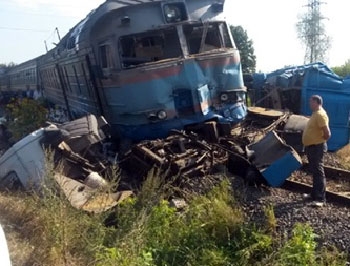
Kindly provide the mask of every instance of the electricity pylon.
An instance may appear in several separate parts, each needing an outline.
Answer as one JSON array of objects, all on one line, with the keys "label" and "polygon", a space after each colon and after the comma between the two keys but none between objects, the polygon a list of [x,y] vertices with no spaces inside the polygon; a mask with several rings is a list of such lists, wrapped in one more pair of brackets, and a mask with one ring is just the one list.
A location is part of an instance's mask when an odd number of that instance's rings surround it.
[{"label": "electricity pylon", "polygon": [[330,37],[326,33],[324,21],[327,19],[321,14],[321,5],[326,3],[319,0],[308,0],[307,8],[307,12],[302,15],[299,20],[297,24],[297,29],[298,37],[305,46],[306,50],[304,59],[305,63],[313,63],[319,61],[325,62],[327,58],[327,52],[331,45],[330,42]]}]

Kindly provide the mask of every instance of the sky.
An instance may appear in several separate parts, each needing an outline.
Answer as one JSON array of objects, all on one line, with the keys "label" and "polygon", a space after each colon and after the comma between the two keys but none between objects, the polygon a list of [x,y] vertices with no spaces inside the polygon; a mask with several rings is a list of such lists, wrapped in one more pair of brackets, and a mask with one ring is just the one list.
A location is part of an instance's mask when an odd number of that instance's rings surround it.
[{"label": "sky", "polygon": [[[0,63],[20,63],[45,53],[45,40],[49,49],[54,47],[53,43],[58,43],[58,37],[55,31],[56,26],[62,37],[92,10],[105,1],[102,0],[0,0]],[[298,15],[306,11],[307,0],[246,0],[242,1],[226,0],[225,7],[226,17],[229,23],[236,26],[240,25],[247,31],[248,37],[252,39],[257,59],[257,71],[268,72],[288,65],[301,65],[304,61],[304,49],[297,37],[295,25],[298,20]],[[350,1],[344,0],[323,0],[322,13],[328,18],[325,20],[327,32],[332,40],[332,47],[327,55],[329,59],[326,63],[332,67],[344,64],[350,57],[350,34],[346,32],[350,7]]]}]

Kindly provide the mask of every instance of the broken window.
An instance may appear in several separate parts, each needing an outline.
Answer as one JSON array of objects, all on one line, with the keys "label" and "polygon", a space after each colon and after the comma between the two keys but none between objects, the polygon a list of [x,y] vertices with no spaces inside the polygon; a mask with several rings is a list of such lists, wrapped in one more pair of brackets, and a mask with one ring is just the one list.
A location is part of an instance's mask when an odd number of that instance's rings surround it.
[{"label": "broken window", "polygon": [[232,48],[233,46],[231,41],[229,35],[226,25],[223,22],[219,23],[209,23],[190,25],[184,25],[184,33],[187,41],[188,49],[190,55],[196,54],[222,48]]},{"label": "broken window", "polygon": [[75,36],[72,36],[68,39],[67,44],[67,49],[72,49],[76,47],[76,40]]},{"label": "broken window", "polygon": [[120,42],[121,52],[120,50],[122,66],[125,68],[134,67],[141,64],[172,58],[177,58],[182,56],[182,50],[180,44],[179,39],[176,28],[171,28],[167,29],[135,35],[127,36],[120,38]]},{"label": "broken window", "polygon": [[104,69],[108,68],[112,68],[113,66],[113,59],[111,47],[109,44],[104,44],[99,46],[100,62],[102,68]]}]

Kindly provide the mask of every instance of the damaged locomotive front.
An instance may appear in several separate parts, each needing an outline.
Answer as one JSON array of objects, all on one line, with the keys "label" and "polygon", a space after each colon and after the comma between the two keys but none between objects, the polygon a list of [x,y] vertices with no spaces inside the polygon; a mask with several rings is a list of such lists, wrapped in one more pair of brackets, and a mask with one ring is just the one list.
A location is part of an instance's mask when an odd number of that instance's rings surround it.
[{"label": "damaged locomotive front", "polygon": [[[86,17],[63,38],[58,47],[41,58],[39,71],[43,73],[43,84],[45,88],[45,96],[52,102],[66,109],[69,116],[73,118],[89,113],[104,115],[112,128],[112,136],[126,138],[135,141],[165,137],[171,129],[181,129],[187,125],[213,120],[236,123],[242,120],[246,114],[246,91],[243,82],[239,52],[235,46],[223,13],[224,1],[220,2],[212,0],[206,1],[185,0],[171,1],[130,1],[108,0]],[[49,71],[57,73],[58,79],[54,83],[46,76]],[[59,84],[64,93],[59,93],[55,84]]]}]

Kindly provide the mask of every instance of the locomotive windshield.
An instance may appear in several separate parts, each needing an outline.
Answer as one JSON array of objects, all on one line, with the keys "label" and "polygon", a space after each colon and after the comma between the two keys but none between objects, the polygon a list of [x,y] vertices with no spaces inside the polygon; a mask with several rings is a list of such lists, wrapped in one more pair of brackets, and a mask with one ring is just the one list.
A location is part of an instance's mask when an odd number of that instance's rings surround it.
[{"label": "locomotive windshield", "polygon": [[210,51],[217,49],[224,48],[233,48],[233,46],[228,33],[227,28],[225,23],[215,23],[193,24],[188,25],[184,25],[184,32],[187,41],[188,49],[190,55],[197,54]]},{"label": "locomotive windshield", "polygon": [[[136,67],[138,65],[146,63],[154,62],[166,59],[177,58],[189,55],[198,54],[222,48],[233,48],[233,46],[225,23],[221,22],[207,22],[209,23],[184,24],[182,27],[183,34],[179,32],[177,28],[173,27],[137,34],[125,36],[120,38],[120,50],[122,66],[124,68]],[[181,47],[180,39],[182,35],[183,41],[181,41],[185,47]],[[188,51],[188,55],[184,55],[183,51]]]},{"label": "locomotive windshield", "polygon": [[121,54],[122,64],[124,68],[132,67],[141,64],[151,62],[155,62],[161,60],[180,57],[182,56],[182,52],[176,28],[172,27],[167,29],[154,31],[149,32],[145,33],[122,37],[120,40],[121,46]]}]

